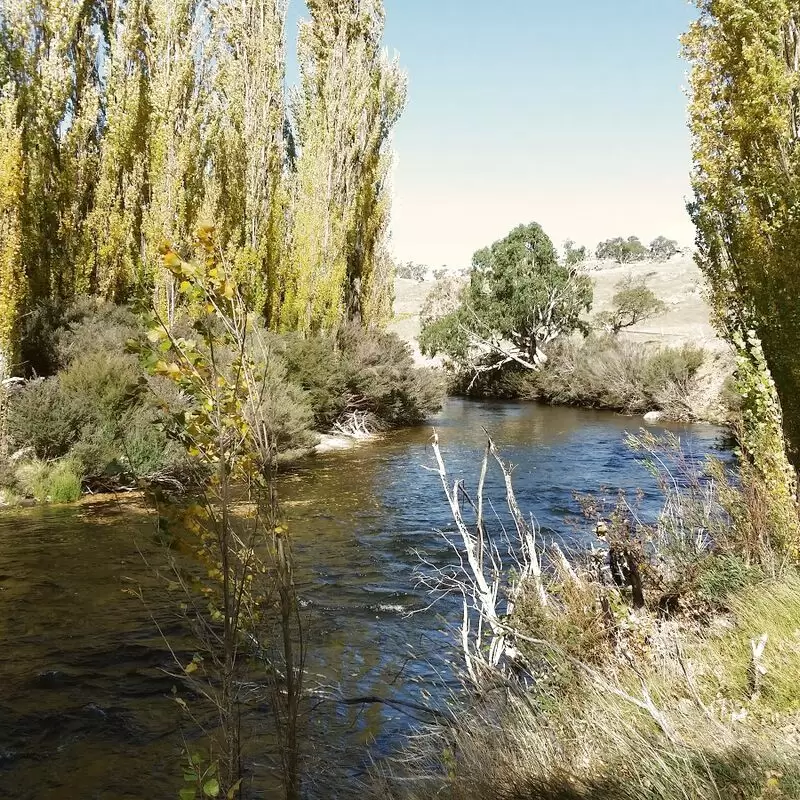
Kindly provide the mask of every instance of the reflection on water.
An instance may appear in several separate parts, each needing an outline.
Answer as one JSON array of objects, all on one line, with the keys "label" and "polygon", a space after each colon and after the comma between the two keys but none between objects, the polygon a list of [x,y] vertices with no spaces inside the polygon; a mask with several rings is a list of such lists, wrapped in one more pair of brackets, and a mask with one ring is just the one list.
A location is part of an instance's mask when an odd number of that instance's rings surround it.
[{"label": "reflection on water", "polygon": [[[70,798],[141,798],[175,796],[180,779],[177,756],[181,743],[179,710],[169,698],[172,682],[162,671],[172,663],[144,607],[122,591],[126,586],[144,584],[151,609],[177,640],[181,637],[161,588],[144,566],[139,550],[150,560],[161,557],[148,519],[128,507],[112,505],[36,510],[0,514],[0,797],[43,800]],[[348,698],[374,696],[431,706],[440,701],[449,672],[449,623],[454,609],[445,604],[426,610],[429,598],[414,583],[419,550],[440,561],[453,555],[433,531],[450,525],[437,475],[424,468],[432,463],[429,427],[395,433],[353,450],[319,456],[281,477],[280,496],[293,533],[309,641],[309,683]],[[435,422],[451,475],[475,485],[486,427],[514,469],[519,505],[534,514],[545,535],[571,540],[582,535],[565,518],[576,513],[571,493],[595,491],[601,487],[643,488],[645,510],[658,508],[654,482],[624,447],[623,431],[636,429],[641,421],[600,412],[508,403],[451,401]],[[414,721],[405,710],[390,705],[324,704],[317,708],[308,733],[322,760],[356,776],[372,754],[386,752]],[[721,431],[708,425],[675,429],[699,458],[721,444]],[[496,475],[486,486],[490,497],[503,498]],[[332,786],[320,787],[320,796],[340,796]]]}]

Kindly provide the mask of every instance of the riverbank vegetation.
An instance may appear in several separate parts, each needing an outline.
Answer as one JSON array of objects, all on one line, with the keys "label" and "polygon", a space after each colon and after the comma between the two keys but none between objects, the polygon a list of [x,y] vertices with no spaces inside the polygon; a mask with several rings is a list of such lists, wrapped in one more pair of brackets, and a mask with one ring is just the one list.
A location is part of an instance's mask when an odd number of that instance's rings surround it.
[{"label": "riverbank vegetation", "polygon": [[664,314],[668,307],[647,285],[645,279],[625,276],[617,283],[610,308],[592,316],[593,289],[590,277],[580,269],[580,261],[568,257],[559,260],[551,241],[538,224],[516,228],[507,238],[475,254],[468,282],[451,275],[440,280],[430,294],[421,313],[420,344],[423,354],[442,357],[454,393],[490,397],[513,398],[606,409],[632,414],[656,411],[676,421],[724,417],[716,397],[707,398],[700,390],[701,367],[712,364],[712,356],[694,345],[670,346],[646,344],[619,335],[627,329]]},{"label": "riverbank vegetation", "polygon": [[[195,484],[193,460],[169,438],[181,398],[158,376],[148,375],[135,350],[136,343],[146,339],[147,318],[136,315],[130,308],[95,298],[80,298],[59,313],[39,308],[30,320],[32,340],[22,340],[31,362],[39,364],[45,374],[8,387],[6,453],[0,477],[0,489],[7,493],[7,503],[15,496],[60,502],[76,500],[82,488],[100,492],[153,484],[181,492]],[[270,400],[260,410],[273,435],[278,456],[282,462],[312,451],[320,434],[335,431],[346,435],[356,430],[380,431],[387,428],[418,424],[440,407],[441,385],[432,370],[415,368],[409,347],[392,334],[345,324],[335,333],[304,338],[293,334],[274,334],[256,322],[268,346],[262,354]],[[171,329],[178,335],[189,335],[192,327],[189,307],[177,313]]]},{"label": "riverbank vegetation", "polygon": [[[800,697],[795,686],[800,664],[800,576],[797,571],[797,516],[785,517],[771,506],[771,486],[747,463],[733,480],[721,462],[696,463],[673,436],[639,435],[628,442],[659,479],[665,505],[656,520],[642,520],[635,495],[579,497],[595,544],[567,558],[556,541],[544,541],[515,498],[510,470],[490,439],[476,492],[450,480],[436,444],[439,470],[456,527],[442,535],[460,556],[452,567],[423,562],[421,579],[436,593],[452,593],[464,602],[463,624],[454,639],[461,643],[466,702],[454,704],[452,719],[419,732],[399,756],[376,769],[374,795],[409,800],[449,795],[465,798],[632,798],[795,797],[800,791]],[[483,516],[490,458],[505,482],[508,518]]]},{"label": "riverbank vegetation", "polygon": [[[698,0],[699,16],[684,41],[692,65],[690,123],[693,136],[695,198],[689,209],[698,228],[699,263],[709,281],[718,330],[736,352],[735,387],[741,403],[736,423],[736,462],[698,464],[671,439],[642,434],[629,442],[659,479],[664,503],[657,520],[641,519],[635,496],[581,497],[581,505],[594,530],[592,550],[567,558],[555,542],[544,542],[515,499],[511,474],[490,440],[474,496],[459,482],[451,483],[437,448],[439,471],[456,527],[443,535],[459,555],[455,567],[434,568],[426,577],[432,587],[463,599],[461,642],[466,703],[455,708],[453,721],[422,732],[393,769],[387,764],[376,779],[376,796],[404,798],[658,798],[787,798],[800,796],[800,645],[800,519],[797,498],[798,428],[796,351],[800,329],[796,303],[798,231],[790,222],[797,188],[798,146],[798,12],[788,4],[719,3]],[[505,483],[508,517],[500,532],[483,515],[483,489],[490,457],[497,463]]]},{"label": "riverbank vegetation", "polygon": [[269,412],[282,457],[311,449],[317,431],[360,432],[420,422],[439,406],[440,386],[431,372],[415,370],[408,347],[379,329],[390,316],[394,270],[387,249],[392,130],[405,104],[405,75],[381,49],[385,13],[379,0],[353,7],[328,2],[312,3],[298,39],[300,85],[290,98],[286,85],[286,0],[171,4],[138,2],[65,4],[39,1],[8,4],[0,18],[0,452],[4,494],[55,499],[73,498],[76,482],[89,489],[131,486],[138,478],[179,488],[188,480],[186,457],[167,442],[164,427],[174,423],[126,342],[148,329],[147,314],[156,312],[177,335],[187,333],[188,293],[163,261],[165,251],[201,264],[206,258],[202,232],[213,230],[218,257],[270,340],[268,378],[275,394]]}]

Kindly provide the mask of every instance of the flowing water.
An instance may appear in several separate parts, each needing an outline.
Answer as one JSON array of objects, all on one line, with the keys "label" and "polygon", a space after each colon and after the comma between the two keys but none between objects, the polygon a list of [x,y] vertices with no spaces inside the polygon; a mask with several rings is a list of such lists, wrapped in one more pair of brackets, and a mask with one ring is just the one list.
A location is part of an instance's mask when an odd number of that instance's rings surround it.
[{"label": "flowing water", "polygon": [[[65,800],[176,797],[180,782],[179,753],[190,730],[171,696],[175,680],[167,675],[173,660],[154,623],[158,622],[170,642],[186,644],[171,611],[175,603],[142,560],[160,564],[164,557],[149,516],[134,504],[105,503],[11,511],[0,514],[0,797],[18,800]],[[389,703],[323,702],[315,707],[307,734],[322,762],[337,768],[336,786],[351,785],[372,758],[390,751],[425,713],[413,705],[432,707],[446,700],[453,658],[451,625],[459,620],[458,607],[446,602],[428,609],[429,597],[415,579],[421,552],[438,564],[454,556],[435,531],[450,524],[438,475],[424,468],[432,465],[429,427],[396,432],[354,449],[314,457],[280,478],[280,499],[292,532],[307,630],[309,684],[346,699],[381,698]],[[555,537],[579,547],[589,533],[574,521],[578,514],[572,492],[597,492],[601,487],[642,489],[645,514],[657,511],[658,495],[654,482],[623,443],[624,431],[637,429],[641,420],[601,412],[520,404],[451,400],[435,420],[449,472],[475,486],[487,428],[507,460],[515,463],[514,480],[520,507],[536,516],[544,539]],[[697,459],[724,446],[723,431],[712,426],[673,427]],[[330,778],[317,778],[317,796],[343,797]],[[487,484],[487,494],[501,508],[503,493],[496,475]],[[130,593],[142,587],[147,605]],[[256,772],[259,744],[252,744]]]}]

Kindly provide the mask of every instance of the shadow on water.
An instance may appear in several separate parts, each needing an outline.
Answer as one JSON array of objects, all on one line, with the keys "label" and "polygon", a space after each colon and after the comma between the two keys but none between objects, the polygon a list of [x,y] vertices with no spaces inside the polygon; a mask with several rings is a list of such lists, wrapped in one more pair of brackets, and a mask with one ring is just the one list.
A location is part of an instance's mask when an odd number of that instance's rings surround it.
[{"label": "shadow on water", "polygon": [[[160,622],[180,641],[164,590],[143,565],[138,549],[157,561],[160,553],[151,522],[140,510],[106,503],[98,506],[37,509],[0,514],[0,796],[21,800],[141,798],[176,796],[180,780],[181,717],[170,697],[173,682],[163,671],[172,667],[170,656],[141,603],[122,591],[128,585],[143,585]],[[281,477],[280,496],[293,536],[309,643],[309,684],[351,699],[370,695],[428,707],[442,701],[450,670],[450,623],[458,616],[451,604],[427,609],[429,598],[414,584],[419,550],[440,561],[453,556],[434,531],[451,524],[437,475],[424,468],[431,465],[430,427],[393,433],[352,450],[316,456]],[[639,428],[640,420],[599,412],[521,404],[452,400],[434,422],[451,475],[476,484],[486,427],[514,469],[515,486],[521,507],[534,514],[544,533],[579,545],[582,534],[565,519],[577,513],[571,494],[607,487],[644,490],[644,511],[656,511],[659,497],[652,479],[624,446],[623,432]],[[341,777],[359,775],[371,757],[388,752],[417,715],[385,704],[323,704],[317,708],[308,737],[319,749],[322,766],[335,764]],[[687,448],[699,458],[721,447],[723,432],[711,426],[675,427]],[[329,779],[319,779],[320,796],[337,797]],[[488,496],[503,499],[496,476],[487,486]]]}]

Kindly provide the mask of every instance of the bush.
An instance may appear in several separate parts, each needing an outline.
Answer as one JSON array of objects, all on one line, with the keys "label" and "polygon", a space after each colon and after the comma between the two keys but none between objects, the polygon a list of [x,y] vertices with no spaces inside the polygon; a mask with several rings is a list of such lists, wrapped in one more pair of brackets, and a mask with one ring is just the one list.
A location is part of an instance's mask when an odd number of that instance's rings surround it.
[{"label": "bush", "polygon": [[679,347],[650,347],[609,336],[593,335],[582,341],[573,339],[563,340],[551,348],[547,364],[538,372],[514,370],[504,378],[506,390],[524,398],[544,400],[549,403],[613,409],[626,413],[640,413],[659,409],[674,420],[692,418],[692,412],[688,398],[694,386],[694,379],[705,358],[704,350],[691,345]]},{"label": "bush", "polygon": [[63,459],[52,463],[36,460],[20,464],[17,470],[17,485],[25,496],[32,497],[39,503],[67,503],[77,501],[81,495],[82,476],[80,466],[72,459]]},{"label": "bush", "polygon": [[351,414],[359,412],[368,416],[370,427],[377,428],[419,424],[441,407],[443,387],[436,371],[415,367],[410,347],[395,335],[378,331],[365,331],[353,325],[342,329],[336,337],[319,337],[308,339],[292,336],[286,338],[284,356],[287,364],[289,380],[299,385],[308,393],[317,426],[327,430]]},{"label": "bush", "polygon": [[30,447],[38,458],[48,460],[65,456],[79,438],[88,416],[86,405],[73,403],[62,389],[59,377],[33,380],[11,392],[8,406],[8,431],[12,448],[20,449]]},{"label": "bush", "polygon": [[99,351],[123,353],[126,340],[134,336],[140,328],[139,320],[130,308],[114,304],[96,297],[79,297],[67,306],[52,300],[40,302],[24,317],[21,333],[21,352],[25,374],[34,377],[45,377],[53,375],[60,369],[68,365],[76,356]]}]

